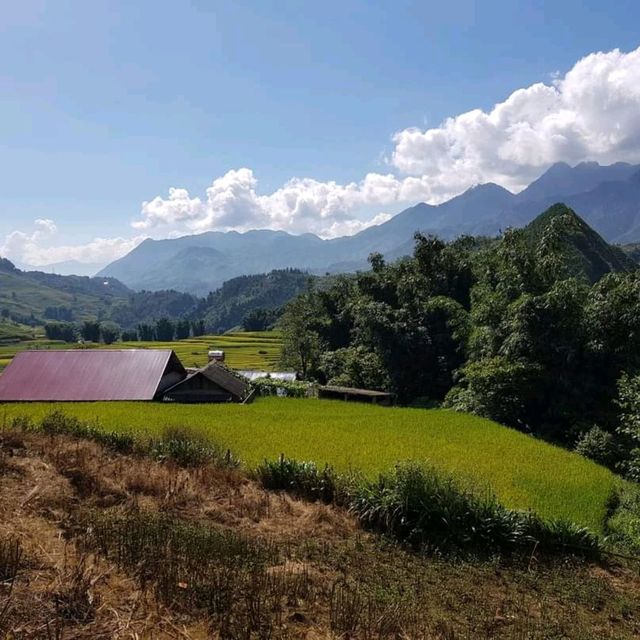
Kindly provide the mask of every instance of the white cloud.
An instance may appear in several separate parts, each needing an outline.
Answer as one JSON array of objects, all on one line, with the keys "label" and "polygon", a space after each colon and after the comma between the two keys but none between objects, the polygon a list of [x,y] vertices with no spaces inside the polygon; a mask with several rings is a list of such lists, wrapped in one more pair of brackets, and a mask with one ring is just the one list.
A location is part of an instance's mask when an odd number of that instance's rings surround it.
[{"label": "white cloud", "polygon": [[618,161],[640,162],[640,48],[627,54],[616,50],[606,53],[594,53],[578,61],[564,77],[558,74],[551,85],[539,83],[516,91],[503,102],[496,104],[490,112],[474,110],[446,120],[438,127],[424,130],[411,128],[396,133],[393,139],[395,146],[391,159],[392,165],[403,174],[419,176],[434,202],[450,197],[476,183],[493,181],[513,190],[520,190],[551,164],[558,161],[576,163],[586,160],[594,160],[606,164]]},{"label": "white cloud", "polygon": [[184,189],[170,188],[168,199],[157,197],[142,205],[141,219],[133,222],[133,228],[147,230],[163,226],[182,227],[192,232],[211,230],[245,230],[257,228],[283,229],[295,233],[311,232],[327,237],[355,232],[370,225],[381,223],[379,215],[363,222],[352,214],[359,209],[397,202],[406,197],[404,183],[392,175],[368,174],[361,182],[342,185],[335,182],[321,182],[310,178],[292,179],[279,189],[268,195],[258,195],[257,181],[251,169],[241,168],[216,179],[206,191],[205,198],[193,197]]},{"label": "white cloud", "polygon": [[106,264],[128,253],[143,240],[145,236],[138,236],[131,238],[96,238],[86,244],[78,245],[60,245],[55,243],[58,230],[54,222],[48,219],[36,219],[32,232],[14,231],[6,236],[3,243],[0,247],[0,254],[23,265],[33,266],[37,267],[72,260],[88,264]]}]

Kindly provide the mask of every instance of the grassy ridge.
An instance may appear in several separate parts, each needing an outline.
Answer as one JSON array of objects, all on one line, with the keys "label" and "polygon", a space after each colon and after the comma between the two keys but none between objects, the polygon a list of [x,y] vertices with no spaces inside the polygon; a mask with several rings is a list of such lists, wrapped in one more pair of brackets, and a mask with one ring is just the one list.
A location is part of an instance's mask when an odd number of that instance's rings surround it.
[{"label": "grassy ridge", "polygon": [[[172,348],[186,367],[205,366],[209,349],[223,349],[226,353],[226,364],[237,369],[275,370],[280,355],[281,339],[277,332],[239,332],[221,335],[200,337],[170,342],[141,342],[119,343],[107,347],[98,345],[103,348]],[[32,340],[13,344],[0,345],[0,372],[17,352],[28,349],[67,349],[79,346],[58,341]]]},{"label": "grassy ridge", "polygon": [[[88,421],[96,421],[104,429],[156,436],[169,424],[193,428],[234,451],[249,465],[254,466],[266,459],[274,459],[281,453],[299,460],[313,460],[321,465],[328,463],[340,470],[357,469],[372,477],[403,460],[426,462],[460,476],[479,488],[490,487],[502,503],[511,508],[534,511],[545,518],[566,519],[600,532],[606,515],[607,503],[619,480],[611,472],[579,456],[481,418],[449,411],[375,407],[331,401],[264,398],[251,405],[197,405],[189,406],[124,403],[95,403],[58,405],[66,412]],[[39,419],[53,409],[51,404],[6,405],[0,409],[0,420],[27,413]]]}]

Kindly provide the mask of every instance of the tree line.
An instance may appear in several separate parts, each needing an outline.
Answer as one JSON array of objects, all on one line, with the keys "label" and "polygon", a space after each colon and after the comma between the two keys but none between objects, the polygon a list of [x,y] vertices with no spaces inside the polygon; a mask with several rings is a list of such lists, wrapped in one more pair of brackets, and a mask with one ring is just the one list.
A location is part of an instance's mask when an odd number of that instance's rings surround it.
[{"label": "tree line", "polygon": [[152,323],[140,323],[136,328],[123,330],[117,323],[110,321],[87,320],[81,323],[77,323],[65,321],[53,321],[45,324],[45,332],[48,339],[53,340],[60,340],[71,343],[81,340],[85,342],[112,344],[121,340],[122,342],[148,341],[169,342],[204,335],[206,330],[204,321],[183,319],[174,321],[168,318],[161,318]]},{"label": "tree line", "polygon": [[442,406],[475,413],[569,447],[640,480],[640,274],[637,270],[609,273],[593,284],[582,274],[576,273],[573,249],[566,242],[583,222],[569,209],[556,210],[542,233],[535,239],[525,230],[510,230],[494,241],[465,237],[449,243],[417,233],[413,256],[388,265],[380,254],[370,256],[371,271],[341,277],[325,291],[310,289],[287,305],[280,322],[284,340],[283,363],[296,369],[302,377],[326,383],[391,391],[400,403],[417,406]]}]

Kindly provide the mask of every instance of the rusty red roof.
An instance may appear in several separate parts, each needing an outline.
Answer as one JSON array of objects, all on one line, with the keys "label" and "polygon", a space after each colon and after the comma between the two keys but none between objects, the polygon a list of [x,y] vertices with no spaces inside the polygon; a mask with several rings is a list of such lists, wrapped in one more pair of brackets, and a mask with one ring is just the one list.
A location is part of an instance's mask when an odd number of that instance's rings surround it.
[{"label": "rusty red roof", "polygon": [[76,349],[72,350],[26,351],[18,353],[0,376],[0,401],[99,401],[122,400],[151,400],[160,392],[186,376],[186,371],[173,351],[164,349],[141,349],[119,350],[96,349],[92,350]]}]

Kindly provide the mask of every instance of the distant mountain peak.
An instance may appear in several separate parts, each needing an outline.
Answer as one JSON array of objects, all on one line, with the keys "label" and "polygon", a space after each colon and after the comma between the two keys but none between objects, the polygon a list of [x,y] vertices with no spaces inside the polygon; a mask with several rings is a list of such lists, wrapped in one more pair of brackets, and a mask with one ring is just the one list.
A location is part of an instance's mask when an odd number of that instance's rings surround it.
[{"label": "distant mountain peak", "polygon": [[504,187],[493,182],[488,182],[486,183],[477,183],[467,189],[462,195],[474,192],[488,192],[503,193],[512,194],[509,190]]}]

